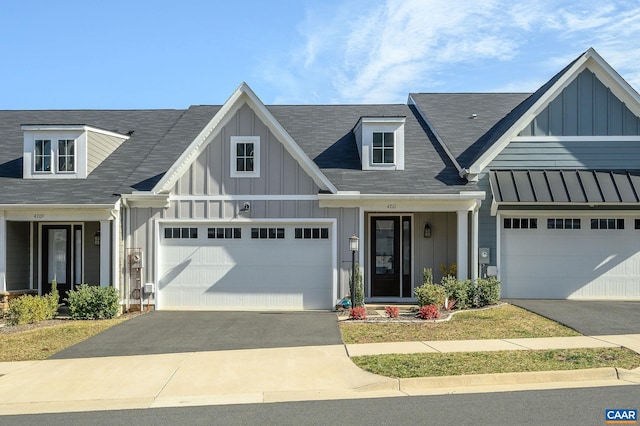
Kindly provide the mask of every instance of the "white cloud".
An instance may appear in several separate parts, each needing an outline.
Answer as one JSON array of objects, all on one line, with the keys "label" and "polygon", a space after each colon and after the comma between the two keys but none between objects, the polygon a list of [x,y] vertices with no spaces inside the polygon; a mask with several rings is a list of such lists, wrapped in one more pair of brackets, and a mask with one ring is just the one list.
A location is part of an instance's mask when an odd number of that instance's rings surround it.
[{"label": "white cloud", "polygon": [[[640,87],[640,45],[640,8],[623,0],[604,3],[595,0],[577,1],[540,0],[535,2],[515,2],[507,0],[488,0],[481,2],[466,0],[387,0],[362,2],[355,1],[329,5],[309,10],[307,17],[299,26],[302,42],[277,58],[275,63],[263,69],[262,76],[282,94],[280,101],[301,102],[332,102],[351,103],[405,102],[407,92],[432,87],[447,89],[457,71],[462,68],[472,70],[481,65],[484,70],[492,68],[496,71],[482,80],[501,77],[493,83],[493,87],[536,90],[529,85],[542,83],[588,47],[593,46],[635,87]],[[505,73],[512,66],[514,73]]]}]

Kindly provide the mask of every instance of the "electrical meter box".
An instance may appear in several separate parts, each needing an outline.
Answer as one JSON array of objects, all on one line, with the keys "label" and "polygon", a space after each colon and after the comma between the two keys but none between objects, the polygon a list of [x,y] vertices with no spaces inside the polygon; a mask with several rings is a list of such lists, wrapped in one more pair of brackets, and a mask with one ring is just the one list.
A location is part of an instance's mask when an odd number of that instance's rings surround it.
[{"label": "electrical meter box", "polygon": [[488,248],[479,248],[478,258],[478,262],[481,264],[489,264],[490,262],[490,249]]},{"label": "electrical meter box", "polygon": [[148,294],[154,293],[154,283],[145,283],[144,286],[144,291],[147,295]]}]

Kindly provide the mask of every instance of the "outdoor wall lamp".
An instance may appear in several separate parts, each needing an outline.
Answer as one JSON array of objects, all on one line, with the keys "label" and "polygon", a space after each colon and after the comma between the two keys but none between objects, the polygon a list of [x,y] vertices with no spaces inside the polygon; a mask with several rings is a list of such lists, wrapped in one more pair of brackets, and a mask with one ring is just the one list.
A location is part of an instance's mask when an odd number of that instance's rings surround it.
[{"label": "outdoor wall lamp", "polygon": [[101,239],[100,232],[101,231],[97,231],[94,235],[94,245],[96,246],[100,246]]},{"label": "outdoor wall lamp", "polygon": [[429,223],[426,223],[424,227],[424,237],[427,238],[431,238],[432,234],[432,232],[431,227]]}]

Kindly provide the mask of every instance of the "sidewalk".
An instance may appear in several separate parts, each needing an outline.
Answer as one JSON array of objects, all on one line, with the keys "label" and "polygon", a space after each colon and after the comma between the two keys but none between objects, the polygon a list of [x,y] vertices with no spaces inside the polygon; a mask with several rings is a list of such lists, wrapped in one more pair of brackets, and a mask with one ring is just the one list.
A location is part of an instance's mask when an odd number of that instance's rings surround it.
[{"label": "sidewalk", "polygon": [[640,384],[640,372],[605,368],[586,370],[533,373],[514,373],[406,379],[394,379],[375,375],[361,370],[350,361],[348,355],[380,353],[453,351],[520,350],[566,347],[601,347],[624,346],[640,352],[640,335],[540,339],[512,339],[483,341],[423,342],[359,345],[339,345],[183,353],[0,363],[0,415],[58,412],[129,409],[226,404],[259,403],[312,400],[389,397],[459,393],[494,392],[530,389],[632,385]]}]

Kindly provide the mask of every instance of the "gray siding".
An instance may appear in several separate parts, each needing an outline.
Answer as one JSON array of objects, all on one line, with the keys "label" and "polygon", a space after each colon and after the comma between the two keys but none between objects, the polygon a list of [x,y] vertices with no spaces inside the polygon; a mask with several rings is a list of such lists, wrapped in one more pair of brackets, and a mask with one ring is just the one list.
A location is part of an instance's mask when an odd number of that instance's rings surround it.
[{"label": "gray siding", "polygon": [[521,132],[519,136],[587,136],[640,135],[640,118],[636,117],[590,70],[586,69],[571,83]]},{"label": "gray siding", "polygon": [[489,165],[489,169],[559,169],[563,168],[600,169],[637,169],[640,164],[640,143],[625,141],[610,141],[511,141],[508,145]]},{"label": "gray siding", "polygon": [[92,285],[100,285],[100,247],[94,245],[94,235],[100,228],[100,222],[85,222],[84,227],[83,246],[84,244],[84,283]]},{"label": "gray siding", "polygon": [[125,139],[93,132],[89,131],[88,134],[87,168],[87,173],[89,174],[96,168],[121,145]]},{"label": "gray siding", "polygon": [[[441,213],[420,213],[415,215],[413,224],[414,248],[414,288],[422,285],[424,268],[432,268],[435,283],[442,279],[441,266],[448,267],[456,263],[457,253],[457,214],[454,212],[443,212]],[[425,223],[429,223],[432,230],[432,238],[424,238],[423,232]]]},{"label": "gray siding", "polygon": [[30,281],[29,277],[30,273],[30,259],[29,244],[30,222],[13,222],[9,221],[6,228],[7,232],[7,249],[6,258],[7,263],[6,280],[7,291],[29,289]]},{"label": "gray siding", "polygon": [[479,210],[478,217],[478,248],[490,248],[490,265],[496,265],[497,261],[496,251],[497,247],[496,240],[496,218],[491,215],[491,206],[492,196],[489,181],[489,173],[479,176],[478,189],[483,190],[487,195]]},{"label": "gray siding", "polygon": [[[286,150],[282,144],[259,119],[251,108],[245,104],[225,126],[192,165],[189,170],[179,179],[172,192],[176,195],[214,195],[237,194],[284,194],[288,195],[307,194],[318,194],[319,188]],[[260,136],[260,178],[230,178],[230,136]]]}]

